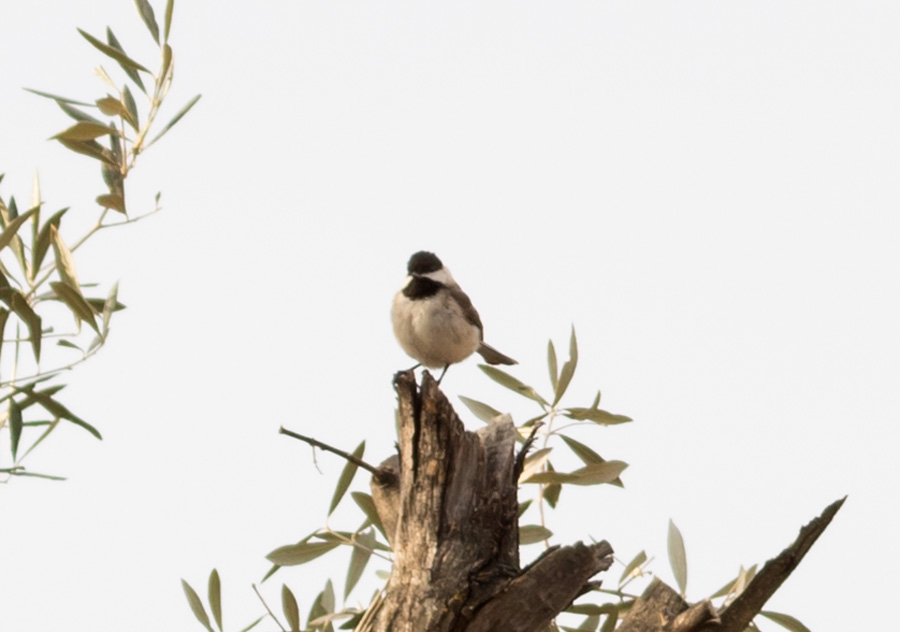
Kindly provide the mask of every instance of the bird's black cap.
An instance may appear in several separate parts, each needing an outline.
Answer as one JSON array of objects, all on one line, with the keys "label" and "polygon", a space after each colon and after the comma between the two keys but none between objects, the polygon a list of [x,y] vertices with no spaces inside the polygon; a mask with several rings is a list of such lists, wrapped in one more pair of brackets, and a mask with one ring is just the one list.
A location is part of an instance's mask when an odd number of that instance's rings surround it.
[{"label": "bird's black cap", "polygon": [[420,251],[412,255],[408,263],[408,274],[426,274],[440,270],[443,266],[439,258],[433,253],[425,251]]}]

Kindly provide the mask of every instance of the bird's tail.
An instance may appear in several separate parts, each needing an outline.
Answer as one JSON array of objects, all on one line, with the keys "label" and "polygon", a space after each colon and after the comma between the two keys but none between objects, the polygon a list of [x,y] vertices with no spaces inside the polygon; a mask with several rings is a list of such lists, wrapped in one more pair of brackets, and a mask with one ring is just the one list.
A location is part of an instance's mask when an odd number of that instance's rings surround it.
[{"label": "bird's tail", "polygon": [[501,353],[492,347],[482,341],[477,351],[488,364],[495,365],[499,364],[508,365],[513,365],[517,364],[517,361]]}]

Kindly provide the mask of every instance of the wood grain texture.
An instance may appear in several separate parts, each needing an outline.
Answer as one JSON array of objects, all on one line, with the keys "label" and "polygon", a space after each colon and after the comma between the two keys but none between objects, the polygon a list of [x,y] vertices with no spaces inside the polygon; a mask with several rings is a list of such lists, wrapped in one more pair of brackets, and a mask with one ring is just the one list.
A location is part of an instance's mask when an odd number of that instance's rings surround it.
[{"label": "wood grain texture", "polygon": [[476,432],[467,432],[433,378],[425,372],[420,390],[411,372],[403,372],[394,377],[399,406],[399,458],[382,463],[383,475],[372,477],[373,500],[393,543],[394,561],[392,573],[377,611],[368,620],[364,632],[477,632],[481,630],[538,632],[579,594],[590,577],[612,564],[612,549],[605,541],[591,546],[579,544],[555,550],[523,571],[519,566],[517,513],[516,430],[509,416],[500,418]]},{"label": "wood grain texture", "polygon": [[635,602],[626,618],[616,632],[661,632],[673,623],[677,616],[688,609],[688,603],[674,590],[656,576]]},{"label": "wood grain texture", "polygon": [[794,570],[815,542],[828,526],[845,501],[846,497],[836,501],[824,509],[822,513],[803,527],[794,542],[775,557],[767,561],[741,594],[721,613],[721,626],[715,628],[708,626],[699,628],[705,632],[742,632],[770,598]]},{"label": "wood grain texture", "polygon": [[[590,578],[611,565],[613,550],[606,541],[552,548],[524,569],[519,566],[517,476],[521,463],[516,454],[516,430],[509,416],[501,416],[477,432],[467,432],[431,375],[425,371],[420,389],[412,372],[400,372],[394,378],[399,410],[399,454],[384,461],[372,478],[373,500],[394,550],[394,563],[388,583],[355,632],[545,632],[549,623],[577,597],[598,585]],[[691,606],[675,591],[656,577],[632,606],[617,632],[741,632],[797,565],[840,508],[843,499],[826,508],[823,514],[802,529],[796,542],[766,564],[744,591],[720,613],[707,600]]]},{"label": "wood grain texture", "polygon": [[556,549],[543,557],[510,582],[500,593],[477,612],[464,632],[518,632],[545,629],[549,623],[579,595],[584,584],[597,573],[610,567],[613,561],[612,548],[605,540],[590,546],[581,543]]},{"label": "wood grain texture", "polygon": [[743,632],[769,599],[793,571],[814,543],[827,527],[845,500],[841,498],[824,509],[822,514],[803,527],[795,541],[777,556],[769,560],[740,594],[720,612],[716,612],[711,603],[704,601],[689,607],[679,594],[656,577],[636,602],[617,632]]}]

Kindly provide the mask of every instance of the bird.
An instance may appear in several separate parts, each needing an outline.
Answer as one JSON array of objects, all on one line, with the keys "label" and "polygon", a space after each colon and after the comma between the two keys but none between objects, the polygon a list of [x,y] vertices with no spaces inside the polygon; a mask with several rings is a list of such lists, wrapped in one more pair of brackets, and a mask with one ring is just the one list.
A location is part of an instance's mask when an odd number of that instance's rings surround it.
[{"label": "bird", "polygon": [[449,366],[460,362],[477,351],[488,364],[514,365],[518,363],[484,342],[483,326],[479,316],[470,299],[454,280],[449,270],[433,252],[419,251],[412,255],[407,264],[407,276],[401,289],[394,297],[391,314],[394,333],[400,345],[407,354],[418,362],[411,370],[423,365],[429,368],[443,368],[437,384],[442,380]]}]

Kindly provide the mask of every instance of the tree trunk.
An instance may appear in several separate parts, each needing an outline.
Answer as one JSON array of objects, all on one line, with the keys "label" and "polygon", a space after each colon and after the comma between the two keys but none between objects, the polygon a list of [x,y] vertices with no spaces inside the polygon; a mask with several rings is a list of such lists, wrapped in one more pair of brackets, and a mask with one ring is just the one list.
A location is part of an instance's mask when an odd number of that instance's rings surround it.
[{"label": "tree trunk", "polygon": [[394,549],[394,565],[382,602],[359,630],[383,632],[540,632],[584,590],[589,579],[612,564],[612,549],[605,541],[590,545],[581,544],[551,549],[524,570],[519,566],[517,481],[521,466],[516,457],[516,429],[507,415],[474,433],[466,430],[432,377],[426,371],[419,391],[412,372],[401,372],[395,378],[400,410],[399,459],[390,459],[381,465],[381,474],[373,477],[373,497]]}]

